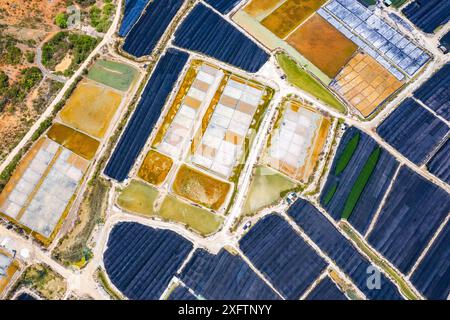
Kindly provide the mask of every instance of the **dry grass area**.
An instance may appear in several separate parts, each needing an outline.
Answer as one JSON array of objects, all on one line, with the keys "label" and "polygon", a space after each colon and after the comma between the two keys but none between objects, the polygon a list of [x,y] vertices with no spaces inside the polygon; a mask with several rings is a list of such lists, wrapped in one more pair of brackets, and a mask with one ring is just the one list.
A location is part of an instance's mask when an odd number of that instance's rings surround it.
[{"label": "dry grass area", "polygon": [[60,113],[61,120],[68,125],[97,138],[103,138],[117,109],[120,104],[122,97],[120,93],[89,80],[83,80],[77,87]]},{"label": "dry grass area", "polygon": [[164,155],[154,150],[150,150],[147,154],[138,172],[138,176],[142,179],[154,185],[158,186],[163,183],[167,176],[172,166],[173,162],[171,158]]},{"label": "dry grass area", "polygon": [[[63,11],[66,6],[66,0],[53,0],[49,1],[35,0],[9,0],[0,2],[0,70],[8,76],[10,89],[17,85],[16,89],[21,87],[19,82],[22,77],[21,72],[25,69],[35,66],[33,56],[39,43],[59,29],[54,23],[54,18],[57,13]],[[0,147],[0,162],[12,150],[37,119],[56,92],[60,87],[54,87],[51,80],[46,80],[38,84],[24,95],[16,92],[10,100],[15,100],[2,106],[2,95],[0,91],[0,139],[2,143]]]},{"label": "dry grass area", "polygon": [[251,16],[256,18],[259,20],[270,14],[274,9],[285,1],[286,0],[251,0],[244,8],[243,10]]},{"label": "dry grass area", "polygon": [[334,78],[342,67],[346,65],[358,48],[357,45],[347,38],[319,15],[315,14],[303,24],[287,38],[287,42],[315,65],[330,78]]},{"label": "dry grass area", "polygon": [[229,183],[219,180],[187,166],[183,164],[180,168],[174,181],[172,188],[175,193],[185,198],[209,208],[216,210],[220,209],[224,203],[226,199],[231,186]]},{"label": "dry grass area", "polygon": [[89,160],[93,158],[99,146],[99,141],[96,140],[86,135],[71,128],[66,126],[59,123],[55,123],[49,130],[46,135],[51,139],[62,145],[73,152]]},{"label": "dry grass area", "polygon": [[36,24],[40,23],[42,28],[45,28],[51,25],[54,25],[53,21],[56,14],[59,12],[63,11],[66,6],[66,0],[43,0],[5,0],[7,1],[0,1],[1,21],[10,25],[14,25],[20,23],[26,23],[30,24],[34,22]]},{"label": "dry grass area", "polygon": [[368,116],[393,93],[401,87],[403,83],[396,78],[369,55],[362,53],[357,53],[339,73],[336,78],[336,82],[331,87],[340,94],[354,107],[359,110],[364,117]]},{"label": "dry grass area", "polygon": [[316,11],[317,11],[326,0],[288,0],[269,15],[261,21],[262,25],[264,26],[280,38],[283,39],[287,36],[298,26],[302,23]]},{"label": "dry grass area", "polygon": [[100,178],[94,180],[85,192],[82,202],[79,209],[76,221],[66,233],[65,231],[65,236],[60,240],[58,245],[52,252],[52,257],[59,261],[65,265],[72,265],[79,268],[83,268],[92,256],[89,244],[89,240],[97,224],[104,218],[108,193],[110,186],[108,182]]}]

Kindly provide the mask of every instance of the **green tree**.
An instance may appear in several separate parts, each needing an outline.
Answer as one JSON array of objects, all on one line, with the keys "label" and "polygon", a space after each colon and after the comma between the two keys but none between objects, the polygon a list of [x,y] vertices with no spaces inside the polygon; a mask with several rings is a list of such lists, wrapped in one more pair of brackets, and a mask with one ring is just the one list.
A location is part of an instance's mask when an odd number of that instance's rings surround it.
[{"label": "green tree", "polygon": [[67,28],[68,24],[68,18],[66,14],[62,12],[60,13],[58,13],[55,18],[55,24],[59,27],[63,29]]},{"label": "green tree", "polygon": [[29,52],[26,52],[25,56],[28,63],[32,63],[34,62],[35,54],[35,53],[31,51],[27,51]]},{"label": "green tree", "polygon": [[22,54],[21,50],[17,47],[13,45],[9,45],[11,46],[8,46],[6,54],[6,63],[8,64],[15,65],[20,63],[22,59]]},{"label": "green tree", "polygon": [[4,95],[2,94],[8,89],[9,85],[9,80],[8,76],[4,71],[0,71],[0,95]]}]

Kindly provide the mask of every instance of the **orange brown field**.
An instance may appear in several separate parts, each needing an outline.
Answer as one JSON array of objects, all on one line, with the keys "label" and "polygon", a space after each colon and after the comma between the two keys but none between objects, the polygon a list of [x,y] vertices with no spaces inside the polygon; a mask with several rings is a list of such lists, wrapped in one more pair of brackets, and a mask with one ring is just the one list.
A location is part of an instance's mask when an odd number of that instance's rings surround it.
[{"label": "orange brown field", "polygon": [[172,159],[154,150],[150,150],[147,154],[138,172],[138,176],[142,179],[154,185],[158,186],[163,183],[167,176],[171,168],[173,163]]},{"label": "orange brown field", "polygon": [[339,93],[353,106],[359,110],[364,117],[369,116],[381,103],[402,86],[402,82],[398,80],[387,70],[369,55],[362,53],[357,53],[339,73],[336,78],[336,82],[331,87]]},{"label": "orange brown field", "polygon": [[199,171],[193,169],[184,164],[179,170],[172,186],[173,191],[177,194],[185,198],[209,208],[216,210],[222,207],[226,199],[231,186],[230,184],[214,178]]},{"label": "orange brown field", "polygon": [[113,90],[97,84],[98,83],[88,80],[84,80],[78,85],[62,110],[60,114],[61,120],[66,124],[97,138],[102,138],[105,134],[109,126],[110,122],[114,116],[122,98],[121,94]]},{"label": "orange brown field", "polygon": [[290,34],[294,29],[302,23],[316,11],[317,11],[326,0],[288,0],[260,22],[264,26],[280,38],[284,38]]},{"label": "orange brown field", "polygon": [[319,15],[316,14],[309,19],[287,38],[287,42],[292,46],[321,70],[330,78],[334,78],[342,67],[350,60],[358,48],[357,45],[347,38]]},{"label": "orange brown field", "polygon": [[51,139],[77,154],[89,160],[93,158],[97,150],[100,142],[84,134],[73,129],[58,123],[56,123],[48,130],[47,136]]}]

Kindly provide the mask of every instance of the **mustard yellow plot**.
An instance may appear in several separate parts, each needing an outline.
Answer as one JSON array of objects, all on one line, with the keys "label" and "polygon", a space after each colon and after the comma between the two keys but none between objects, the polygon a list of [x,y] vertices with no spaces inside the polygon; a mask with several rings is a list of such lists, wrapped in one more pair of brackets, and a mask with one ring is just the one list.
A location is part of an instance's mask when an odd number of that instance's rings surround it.
[{"label": "mustard yellow plot", "polygon": [[48,130],[47,135],[49,138],[62,145],[73,152],[81,156],[86,159],[91,160],[94,156],[99,146],[99,141],[96,140],[90,137],[71,128],[58,123],[56,123]]},{"label": "mustard yellow plot", "polygon": [[78,85],[62,110],[60,114],[61,120],[66,124],[72,127],[97,138],[103,138],[120,104],[122,97],[120,93],[111,89],[107,88],[92,81],[84,80]]},{"label": "mustard yellow plot", "polygon": [[154,150],[150,150],[146,156],[139,170],[138,175],[142,179],[154,185],[158,186],[162,184],[166,178],[172,166],[173,162],[171,158],[164,155]]},{"label": "mustard yellow plot", "polygon": [[229,183],[221,181],[185,165],[182,165],[177,174],[172,187],[173,191],[177,194],[185,198],[217,211],[224,204],[231,186]]}]

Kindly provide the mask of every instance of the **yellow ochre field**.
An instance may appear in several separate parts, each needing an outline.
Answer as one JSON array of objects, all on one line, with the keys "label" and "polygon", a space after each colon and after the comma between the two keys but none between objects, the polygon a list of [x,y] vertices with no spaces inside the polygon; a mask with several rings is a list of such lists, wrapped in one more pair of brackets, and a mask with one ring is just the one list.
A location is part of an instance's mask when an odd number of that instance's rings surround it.
[{"label": "yellow ochre field", "polygon": [[60,114],[61,120],[66,124],[97,138],[103,138],[116,111],[122,99],[122,95],[115,91],[107,88],[92,81],[88,80],[84,80],[78,85],[62,110]]},{"label": "yellow ochre field", "polygon": [[317,11],[326,0],[288,0],[264,19],[261,21],[262,25],[264,26],[280,38],[284,38],[316,11]]},{"label": "yellow ochre field", "polygon": [[214,210],[218,210],[224,204],[231,186],[229,183],[224,182],[202,173],[185,165],[182,165],[178,172],[172,187],[173,191],[177,194],[196,203],[200,204],[206,207]]}]

